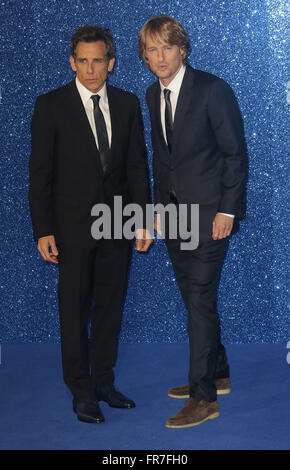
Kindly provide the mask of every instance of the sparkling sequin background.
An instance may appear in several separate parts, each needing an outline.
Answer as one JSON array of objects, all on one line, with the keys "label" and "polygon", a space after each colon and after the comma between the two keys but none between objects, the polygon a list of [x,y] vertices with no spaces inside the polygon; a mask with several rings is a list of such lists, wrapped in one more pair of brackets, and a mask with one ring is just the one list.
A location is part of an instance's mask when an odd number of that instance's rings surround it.
[{"label": "sparkling sequin background", "polygon": [[[244,120],[249,156],[249,178],[247,198],[247,217],[240,225],[240,231],[232,237],[222,273],[218,301],[221,320],[223,342],[229,343],[276,342],[290,340],[286,285],[287,275],[287,167],[286,162],[288,150],[286,133],[288,77],[286,54],[287,47],[286,38],[287,15],[286,2],[278,0],[261,1],[219,0],[106,0],[100,1],[68,0],[11,1],[1,1],[0,81],[1,145],[1,273],[0,283],[1,303],[1,341],[22,342],[59,342],[59,334],[57,302],[57,267],[43,263],[39,256],[33,239],[27,200],[28,178],[28,161],[30,149],[30,121],[36,96],[71,80],[73,75],[68,62],[70,37],[76,27],[85,24],[100,24],[110,28],[117,42],[117,65],[109,80],[111,84],[130,90],[139,96],[143,110],[149,161],[151,166],[150,124],[144,98],[146,89],[155,78],[137,57],[137,38],[141,26],[150,16],[162,13],[174,16],[183,24],[191,39],[192,49],[189,61],[194,67],[217,74],[231,84],[239,101]],[[187,340],[186,312],[181,300],[163,241],[157,240],[148,255],[133,254],[120,338],[127,342],[182,342]]]}]

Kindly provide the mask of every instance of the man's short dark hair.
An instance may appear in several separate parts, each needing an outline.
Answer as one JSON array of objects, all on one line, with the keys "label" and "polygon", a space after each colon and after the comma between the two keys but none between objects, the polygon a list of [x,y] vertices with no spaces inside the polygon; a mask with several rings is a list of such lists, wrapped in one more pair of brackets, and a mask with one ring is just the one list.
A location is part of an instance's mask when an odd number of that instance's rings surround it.
[{"label": "man's short dark hair", "polygon": [[115,57],[115,45],[114,40],[109,30],[109,29],[100,26],[92,25],[86,25],[78,28],[75,32],[71,38],[70,47],[72,57],[76,58],[76,47],[79,42],[89,42],[104,41],[106,48],[106,55],[108,60],[109,60]]}]

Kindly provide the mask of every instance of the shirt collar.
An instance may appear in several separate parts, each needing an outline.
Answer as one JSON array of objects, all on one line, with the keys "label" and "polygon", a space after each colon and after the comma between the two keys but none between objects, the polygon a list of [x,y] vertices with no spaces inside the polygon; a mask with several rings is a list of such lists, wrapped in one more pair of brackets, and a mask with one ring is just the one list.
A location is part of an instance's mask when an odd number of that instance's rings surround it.
[{"label": "shirt collar", "polygon": [[83,85],[82,84],[77,77],[75,79],[76,85],[83,102],[86,103],[90,100],[92,95],[96,95],[97,94],[101,97],[103,101],[107,101],[107,94],[106,81],[103,86],[98,92],[99,93],[93,93],[89,90]]},{"label": "shirt collar", "polygon": [[171,92],[176,93],[178,94],[180,90],[182,82],[185,72],[186,67],[184,64],[180,69],[176,76],[174,78],[169,84],[169,85],[165,87],[161,82],[159,79],[161,91],[163,94],[163,91],[165,88],[170,90]]}]

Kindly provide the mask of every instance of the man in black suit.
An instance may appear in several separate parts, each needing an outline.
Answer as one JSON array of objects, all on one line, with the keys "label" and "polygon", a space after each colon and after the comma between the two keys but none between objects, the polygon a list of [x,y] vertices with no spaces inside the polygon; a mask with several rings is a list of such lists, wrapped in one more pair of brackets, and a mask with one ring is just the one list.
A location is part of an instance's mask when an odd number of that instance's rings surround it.
[{"label": "man in black suit", "polygon": [[[189,383],[171,388],[167,395],[177,398],[188,398],[184,408],[165,422],[168,428],[180,428],[193,426],[220,415],[216,395],[230,393],[229,369],[225,349],[220,341],[219,321],[216,306],[216,294],[218,279],[226,248],[227,238],[232,230],[234,218],[243,217],[246,164],[246,151],[242,122],[237,102],[229,85],[214,75],[194,69],[186,64],[186,57],[190,49],[188,37],[180,23],[170,16],[161,15],[150,18],[142,27],[139,38],[139,55],[159,80],[148,88],[146,98],[150,113],[153,151],[154,191],[155,203],[166,205],[171,202],[177,206],[184,203],[188,209],[193,204],[199,204],[199,239],[196,249],[190,251],[181,249],[181,238],[172,239],[168,234],[168,225],[163,231],[178,285],[188,312],[188,327],[190,350]],[[160,231],[160,214],[156,214],[155,228]]]},{"label": "man in black suit", "polygon": [[[105,421],[97,401],[106,401],[111,407],[132,408],[136,405],[115,388],[113,368],[117,354],[117,338],[120,326],[121,312],[131,243],[124,236],[120,239],[97,239],[92,237],[91,228],[93,221],[91,214],[92,206],[102,202],[114,210],[114,196],[122,196],[123,205],[132,202],[138,204],[145,210],[146,203],[150,203],[147,161],[139,102],[134,94],[106,85],[107,73],[113,70],[115,59],[115,45],[109,30],[102,27],[88,25],[77,29],[71,39],[71,66],[77,77],[67,85],[37,97],[32,123],[32,148],[30,162],[30,176],[29,199],[35,239],[38,241],[38,249],[44,260],[59,264],[59,301],[63,373],[65,382],[73,394],[73,408],[80,420],[96,423]],[[152,241],[142,227],[137,227],[136,251],[146,251]],[[90,337],[88,341],[87,324],[91,317]]]}]

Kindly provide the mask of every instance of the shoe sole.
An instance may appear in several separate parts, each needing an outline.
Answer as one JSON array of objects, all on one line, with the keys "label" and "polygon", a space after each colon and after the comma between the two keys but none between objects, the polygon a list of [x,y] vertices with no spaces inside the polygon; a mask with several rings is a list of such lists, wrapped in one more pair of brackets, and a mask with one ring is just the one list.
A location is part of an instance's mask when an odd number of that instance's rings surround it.
[{"label": "shoe sole", "polygon": [[81,414],[78,414],[75,408],[73,406],[73,410],[77,415],[77,417],[79,421],[88,423],[97,424],[101,423],[105,421],[105,419],[95,419],[89,416]]},{"label": "shoe sole", "polygon": [[136,405],[130,405],[130,404],[127,406],[118,406],[113,404],[107,400],[103,400],[101,399],[99,400],[98,401],[98,402],[102,401],[108,404],[111,408],[126,409],[132,409],[136,407]]},{"label": "shoe sole", "polygon": [[95,424],[99,424],[105,421],[103,420],[96,420],[92,418],[85,415],[80,415],[78,414],[77,416],[79,421],[89,423]]},{"label": "shoe sole", "polygon": [[[173,393],[168,392],[168,396],[173,398],[180,399],[190,398],[190,395],[188,394],[180,395],[176,395]],[[217,395],[222,395],[229,394],[231,393],[231,389],[219,389],[221,390],[217,390]]]},{"label": "shoe sole", "polygon": [[118,406],[112,405],[108,403],[108,404],[111,408],[124,409],[132,409],[136,407],[134,406]]},{"label": "shoe sole", "polygon": [[178,428],[184,428],[196,426],[200,424],[201,424],[207,420],[211,419],[215,419],[219,417],[221,413],[217,412],[215,413],[214,413],[209,416],[198,422],[188,424],[184,425],[172,425],[166,424],[164,425],[168,428],[180,429]]}]

